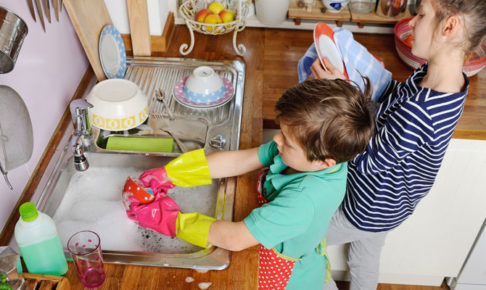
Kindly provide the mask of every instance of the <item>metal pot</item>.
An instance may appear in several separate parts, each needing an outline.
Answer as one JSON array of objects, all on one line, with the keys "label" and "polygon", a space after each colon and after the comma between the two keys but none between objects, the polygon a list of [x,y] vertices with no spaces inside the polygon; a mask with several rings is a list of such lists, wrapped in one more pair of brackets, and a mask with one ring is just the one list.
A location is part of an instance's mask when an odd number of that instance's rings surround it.
[{"label": "metal pot", "polygon": [[0,7],[0,73],[8,73],[13,69],[21,47],[28,30],[26,23],[17,15],[4,7]]},{"label": "metal pot", "polygon": [[390,17],[394,17],[401,13],[405,11],[407,7],[407,0],[381,0],[380,4],[382,11],[384,15]]}]

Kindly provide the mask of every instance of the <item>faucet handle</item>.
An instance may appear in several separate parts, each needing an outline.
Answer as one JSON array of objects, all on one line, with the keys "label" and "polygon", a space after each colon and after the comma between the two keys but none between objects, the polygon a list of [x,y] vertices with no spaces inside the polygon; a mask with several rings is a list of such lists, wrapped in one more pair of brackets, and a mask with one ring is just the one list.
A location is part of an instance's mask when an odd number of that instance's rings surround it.
[{"label": "faucet handle", "polygon": [[82,99],[75,99],[77,100],[73,100],[70,104],[70,110],[72,118],[73,124],[76,124],[79,114],[85,110],[94,106],[87,101],[88,100]]}]

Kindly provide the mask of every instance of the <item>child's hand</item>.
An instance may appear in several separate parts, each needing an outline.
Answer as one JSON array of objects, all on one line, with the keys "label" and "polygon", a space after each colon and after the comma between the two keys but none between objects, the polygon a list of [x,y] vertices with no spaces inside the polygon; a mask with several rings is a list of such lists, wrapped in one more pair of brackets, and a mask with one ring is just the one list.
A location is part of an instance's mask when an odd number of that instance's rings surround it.
[{"label": "child's hand", "polygon": [[145,187],[150,187],[154,193],[161,193],[165,194],[170,189],[176,186],[171,180],[167,174],[165,167],[161,168],[157,168],[148,170],[143,173],[139,178]]},{"label": "child's hand", "polygon": [[212,182],[211,176],[203,148],[193,151],[187,152],[174,159],[162,168],[151,169],[144,172],[139,178],[145,187],[150,186],[155,193],[168,192],[166,191],[176,186],[188,187],[211,184]]},{"label": "child's hand", "polygon": [[141,227],[148,228],[171,237],[176,237],[176,222],[180,209],[173,199],[166,195],[161,193],[155,193],[155,200],[147,204],[141,204],[135,197],[131,196],[129,207],[126,211],[128,217]]},{"label": "child's hand", "polygon": [[129,218],[141,227],[150,229],[170,237],[176,237],[193,244],[204,248],[208,246],[207,242],[210,226],[215,220],[215,218],[198,213],[182,213],[175,201],[164,193],[155,193],[155,200],[146,204],[142,204],[133,196],[129,196],[129,206],[126,213]]},{"label": "child's hand", "polygon": [[324,69],[321,64],[320,60],[317,58],[311,66],[311,69],[310,67],[312,73],[311,78],[318,79],[341,79],[346,80],[346,78],[343,73],[342,73],[334,66],[332,64],[327,58],[324,58],[324,63],[327,69],[327,70]]}]

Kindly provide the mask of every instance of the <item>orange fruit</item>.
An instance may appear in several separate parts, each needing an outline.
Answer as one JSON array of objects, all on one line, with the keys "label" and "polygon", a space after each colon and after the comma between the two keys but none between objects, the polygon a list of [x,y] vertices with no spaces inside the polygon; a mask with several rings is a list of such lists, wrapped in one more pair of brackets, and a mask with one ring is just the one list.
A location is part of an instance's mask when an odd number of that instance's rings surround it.
[{"label": "orange fruit", "polygon": [[195,17],[195,20],[199,22],[204,22],[205,18],[212,13],[211,12],[209,9],[200,9],[202,10],[198,11]]},{"label": "orange fruit", "polygon": [[405,43],[408,45],[406,46],[412,47],[412,42],[414,39],[413,35],[409,35],[405,40]]}]

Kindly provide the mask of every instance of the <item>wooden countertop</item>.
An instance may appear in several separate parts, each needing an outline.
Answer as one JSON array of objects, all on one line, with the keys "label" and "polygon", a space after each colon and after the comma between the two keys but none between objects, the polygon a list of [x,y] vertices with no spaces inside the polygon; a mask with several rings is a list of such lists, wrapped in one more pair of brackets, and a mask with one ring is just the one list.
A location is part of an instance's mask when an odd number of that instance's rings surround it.
[{"label": "wooden countertop", "polygon": [[[221,36],[208,36],[195,33],[195,46],[192,53],[185,57],[211,60],[238,59],[246,62],[246,78],[240,144],[241,149],[257,146],[261,143],[263,127],[271,128],[276,126],[273,121],[275,117],[273,107],[276,101],[287,88],[298,82],[296,69],[298,61],[312,42],[312,32],[256,28],[247,28],[242,32],[238,33],[237,42],[246,45],[247,53],[242,57],[236,56],[232,44],[232,33]],[[233,253],[230,266],[225,270],[200,273],[195,270],[106,264],[106,282],[98,289],[200,289],[198,283],[211,282],[210,289],[257,289],[258,246],[243,251]],[[464,114],[454,135],[457,138],[486,139],[486,96],[479,93],[486,90],[486,70],[471,79],[471,87]],[[398,81],[405,79],[412,70],[399,60],[394,48],[392,35],[362,35],[356,34],[356,39],[365,45],[373,53],[382,59]],[[237,178],[234,221],[243,220],[256,205],[255,189],[256,183],[256,172]],[[168,51],[164,53],[153,53],[153,56],[174,57],[182,57],[179,53],[179,48],[182,43],[189,43],[190,37],[186,26],[177,26]],[[18,212],[18,206],[25,201],[29,201],[48,161],[40,161],[38,168],[13,212]],[[67,109],[62,120],[45,153],[45,159],[50,158],[57,143],[63,130],[70,125],[70,117]],[[19,215],[13,214],[0,238],[0,245],[6,245],[12,236],[15,223]],[[74,267],[70,261],[67,275],[73,289],[83,289]],[[90,69],[83,79],[74,98],[81,96],[83,92],[83,84],[89,80],[93,73]],[[191,277],[195,280],[190,283],[186,282],[187,277]]]}]

